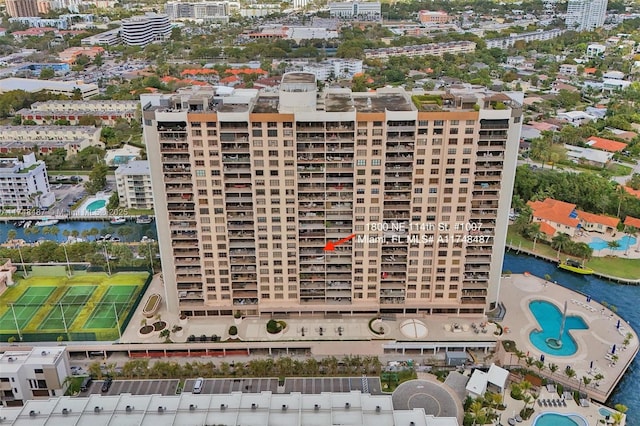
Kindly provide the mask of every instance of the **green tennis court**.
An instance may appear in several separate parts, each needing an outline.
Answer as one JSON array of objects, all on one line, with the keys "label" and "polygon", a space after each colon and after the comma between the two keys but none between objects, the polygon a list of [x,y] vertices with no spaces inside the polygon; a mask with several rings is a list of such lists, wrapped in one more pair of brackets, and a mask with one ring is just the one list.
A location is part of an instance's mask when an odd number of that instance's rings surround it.
[{"label": "green tennis court", "polygon": [[9,309],[0,317],[0,330],[16,330],[16,321],[21,329],[25,327],[54,291],[56,287],[29,287],[13,305],[13,311],[9,305]]},{"label": "green tennis court", "polygon": [[90,298],[96,286],[87,286],[79,285],[67,288],[65,293],[51,310],[40,326],[42,330],[65,330],[65,322],[67,327],[69,327]]},{"label": "green tennis court", "polygon": [[141,293],[146,289],[151,277],[146,271],[128,271],[109,275],[101,272],[80,274],[69,277],[53,273],[49,276],[42,274],[20,279],[0,295],[0,340],[22,337],[24,341],[53,341],[61,336],[66,340],[113,340],[118,338],[118,330],[115,319],[117,315],[120,325],[127,323]]},{"label": "green tennis court", "polygon": [[116,312],[117,310],[118,319],[122,319],[122,316],[129,307],[129,302],[138,288],[137,286],[132,286],[121,285],[110,287],[96,306],[91,315],[85,324],[85,328],[92,329],[99,329],[114,328],[116,325]]}]

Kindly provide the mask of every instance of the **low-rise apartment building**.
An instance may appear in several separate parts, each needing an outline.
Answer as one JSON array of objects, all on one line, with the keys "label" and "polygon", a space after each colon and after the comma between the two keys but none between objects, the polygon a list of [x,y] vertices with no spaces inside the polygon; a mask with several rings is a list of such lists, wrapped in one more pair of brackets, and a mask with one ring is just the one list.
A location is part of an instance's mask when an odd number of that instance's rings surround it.
[{"label": "low-rise apartment building", "polygon": [[0,406],[23,406],[28,400],[62,396],[66,389],[65,378],[70,375],[68,354],[64,346],[56,347],[35,347],[27,351],[19,351],[7,350],[0,355]]},{"label": "low-rise apartment building", "polygon": [[116,183],[120,206],[132,209],[153,209],[153,192],[151,182],[151,175],[148,161],[135,160],[119,166],[115,172]]},{"label": "low-rise apartment building", "polygon": [[474,52],[476,48],[476,43],[469,41],[457,41],[453,42],[434,43],[419,45],[414,45],[395,47],[372,49],[365,49],[364,53],[367,59],[384,59],[396,56],[405,56],[410,57],[425,56],[429,55],[434,56],[441,56],[447,53],[453,54],[468,53]]},{"label": "low-rise apartment building", "polygon": [[55,203],[55,194],[51,192],[45,162],[40,160],[36,160],[34,152],[23,156],[23,160],[19,162],[18,158],[4,158],[0,159],[0,209],[7,210],[18,210],[43,207],[49,207]]},{"label": "low-rise apartment building", "polygon": [[39,154],[48,154],[57,149],[62,149],[66,150],[67,158],[76,154],[83,149],[90,146],[96,146],[103,147],[104,145],[100,140],[100,128],[85,126],[0,126],[0,153],[6,154],[9,153],[22,154],[32,152],[36,147]]},{"label": "low-rise apartment building", "polygon": [[21,115],[23,120],[30,120],[35,122],[39,125],[44,124],[50,124],[60,120],[67,120],[72,125],[78,125],[82,117],[94,117],[103,125],[112,126],[120,119],[133,120],[139,117],[139,104],[137,101],[117,100],[89,100],[81,101],[63,100],[59,101],[55,100],[53,101],[39,102],[32,104],[30,108],[25,108],[18,111],[17,114]]},{"label": "low-rise apartment building", "polygon": [[0,93],[16,90],[21,90],[32,93],[43,91],[49,92],[53,94],[60,94],[71,98],[79,94],[82,99],[88,99],[99,94],[99,89],[97,84],[88,84],[76,81],[61,81],[45,80],[12,77],[0,80]]}]

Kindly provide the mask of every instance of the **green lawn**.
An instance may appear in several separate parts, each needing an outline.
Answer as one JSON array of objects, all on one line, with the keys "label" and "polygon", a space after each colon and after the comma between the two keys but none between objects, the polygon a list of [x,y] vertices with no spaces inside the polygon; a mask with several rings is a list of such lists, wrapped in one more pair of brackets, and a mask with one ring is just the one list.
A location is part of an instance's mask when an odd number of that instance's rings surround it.
[{"label": "green lawn", "polygon": [[[627,259],[614,256],[608,256],[604,257],[592,257],[585,265],[600,273],[615,277],[635,280],[640,279],[640,259]],[[510,225],[508,232],[506,242],[514,248],[520,247],[533,252],[533,242],[525,239],[514,231]],[[535,252],[541,255],[557,258],[557,251],[553,249],[547,244],[542,244],[538,242],[536,245]],[[561,253],[561,257],[567,257]]]}]

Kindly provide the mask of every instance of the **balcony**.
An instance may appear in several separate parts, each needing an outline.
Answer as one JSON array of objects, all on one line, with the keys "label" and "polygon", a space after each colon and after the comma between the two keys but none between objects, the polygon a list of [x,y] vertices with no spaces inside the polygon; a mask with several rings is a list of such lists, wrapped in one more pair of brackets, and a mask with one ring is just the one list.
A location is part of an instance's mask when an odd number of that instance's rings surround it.
[{"label": "balcony", "polygon": [[248,155],[223,155],[223,156],[222,160],[224,164],[231,163],[243,163],[250,164],[250,156]]},{"label": "balcony", "polygon": [[160,152],[163,153],[170,153],[181,152],[188,153],[189,151],[189,145],[185,143],[179,144],[165,143],[161,143],[160,148]]},{"label": "balcony", "polygon": [[[414,143],[387,143],[386,150],[388,152],[404,152],[402,153],[411,152],[414,150]],[[388,136],[388,140],[401,141],[412,141],[415,139],[412,137],[403,137],[395,136],[397,137]]]},{"label": "balcony", "polygon": [[165,163],[185,163],[189,164],[190,162],[190,156],[188,155],[163,155],[162,158],[162,162]]},{"label": "balcony", "polygon": [[299,152],[312,153],[317,153],[324,152],[325,150],[325,145],[320,143],[308,143],[306,144],[302,143],[298,143],[297,146],[297,151]]},{"label": "balcony", "polygon": [[258,298],[242,298],[238,299],[234,298],[233,301],[233,305],[243,305],[241,306],[250,305],[257,305],[258,303]]},{"label": "balcony", "polygon": [[413,163],[413,155],[411,154],[387,154],[386,157],[386,161],[390,163]]}]

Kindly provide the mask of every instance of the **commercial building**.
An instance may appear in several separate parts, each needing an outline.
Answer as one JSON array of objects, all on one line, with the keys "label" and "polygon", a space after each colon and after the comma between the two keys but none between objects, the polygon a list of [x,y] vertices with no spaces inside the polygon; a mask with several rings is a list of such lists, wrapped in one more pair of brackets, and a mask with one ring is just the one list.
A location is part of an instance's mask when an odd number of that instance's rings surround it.
[{"label": "commercial building", "polygon": [[567,12],[565,20],[566,27],[570,30],[579,31],[592,31],[603,26],[606,16],[608,0],[568,0],[567,8]]},{"label": "commercial building", "polygon": [[346,2],[341,2],[329,3],[329,11],[332,18],[361,20],[372,21],[377,21],[382,18],[381,11],[381,2],[372,2],[348,1]]},{"label": "commercial building", "polygon": [[[284,74],[278,94],[241,89],[218,95],[215,88],[190,88],[171,95],[147,94],[141,96],[147,153],[150,163],[168,310],[198,316],[229,315],[237,310],[248,314],[362,313],[481,314],[494,307],[497,298],[520,131],[521,104],[503,93],[490,93],[484,88],[456,88],[412,97],[402,89],[388,88],[361,94],[345,89],[330,89],[318,94],[315,75],[302,72]],[[325,244],[356,235],[333,251],[324,251]]]},{"label": "commercial building", "polygon": [[432,25],[435,24],[445,24],[454,19],[447,13],[443,11],[434,11],[422,10],[418,12],[418,21],[422,24]]},{"label": "commercial building", "polygon": [[433,43],[420,45],[412,45],[395,47],[372,49],[365,49],[364,53],[367,59],[384,59],[395,56],[402,56],[413,57],[430,55],[433,56],[441,56],[446,53],[454,54],[475,52],[476,47],[476,43],[469,41],[458,41],[454,42]]},{"label": "commercial building", "polygon": [[434,417],[426,414],[422,407],[411,410],[394,410],[391,396],[363,394],[357,391],[340,393],[302,394],[298,393],[278,394],[266,391],[261,393],[197,394],[186,392],[179,395],[138,395],[124,394],[113,396],[94,394],[87,397],[62,397],[29,401],[23,407],[3,409],[0,413],[11,424],[19,426],[36,422],[40,425],[76,424],[81,425],[90,423],[95,425],[128,424],[164,426],[179,425],[277,425],[282,426],[347,424],[354,426],[396,426],[400,425],[427,426],[458,426],[457,418],[453,417]]},{"label": "commercial building", "polygon": [[38,16],[38,9],[37,0],[6,0],[5,2],[7,14],[12,18],[19,17],[33,17]]},{"label": "commercial building", "polygon": [[99,90],[98,85],[72,81],[61,81],[45,80],[11,77],[0,80],[0,93],[16,90],[21,90],[32,93],[42,91],[46,91],[55,94],[59,94],[67,96],[71,98],[75,96],[79,93],[82,99],[88,99],[99,94]]},{"label": "commercial building", "polygon": [[125,164],[119,166],[115,172],[116,183],[120,206],[132,209],[154,209],[153,195],[149,165],[149,161],[130,161]]},{"label": "commercial building", "polygon": [[20,351],[8,350],[0,355],[0,406],[21,406],[29,403],[36,398],[62,396],[66,388],[64,381],[69,374],[69,357],[64,347],[33,347],[30,351]]},{"label": "commercial building", "polygon": [[28,209],[36,207],[49,207],[55,203],[55,195],[50,189],[46,166],[44,162],[35,158],[35,154],[31,153],[23,155],[23,161],[20,161],[16,158],[4,158],[0,159],[0,209],[7,210],[17,210]]},{"label": "commercial building", "polygon": [[104,32],[91,36],[84,38],[80,41],[82,46],[93,46],[100,45],[113,46],[119,44],[120,40],[120,36],[121,28],[116,28],[111,30]]},{"label": "commercial building", "polygon": [[170,1],[165,4],[165,11],[171,21],[178,20],[194,20],[206,22],[215,21],[224,22],[228,22],[229,18],[229,2],[217,2],[211,1],[193,2]]},{"label": "commercial building", "polygon": [[62,101],[53,100],[55,101],[37,102],[32,104],[30,108],[25,108],[18,111],[17,114],[22,116],[23,120],[30,120],[34,121],[38,124],[51,124],[58,120],[67,120],[72,125],[78,125],[81,117],[94,117],[103,125],[113,126],[119,119],[124,119],[130,121],[139,118],[139,102],[135,101],[119,100],[96,100],[74,101],[70,100]]},{"label": "commercial building", "polygon": [[148,12],[142,16],[137,16],[122,20],[121,33],[122,42],[127,45],[143,47],[155,41],[160,41],[165,39],[171,34],[171,26],[168,15],[164,14],[159,14],[152,12]]}]

